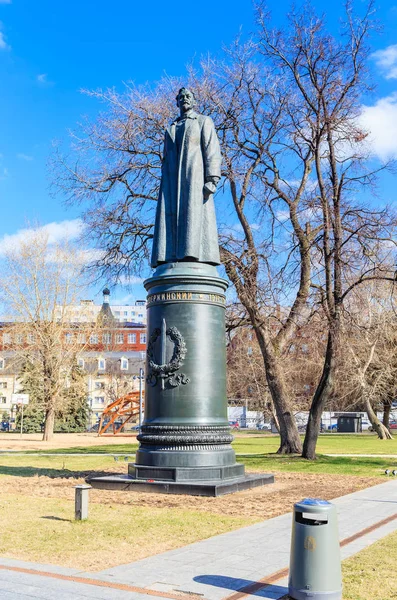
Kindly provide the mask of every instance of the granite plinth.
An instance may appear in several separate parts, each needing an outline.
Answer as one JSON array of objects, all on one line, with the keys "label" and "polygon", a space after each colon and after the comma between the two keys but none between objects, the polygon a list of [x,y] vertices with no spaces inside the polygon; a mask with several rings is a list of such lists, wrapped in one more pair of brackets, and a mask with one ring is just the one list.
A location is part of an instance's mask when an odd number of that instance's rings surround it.
[{"label": "granite plinth", "polygon": [[215,497],[254,488],[267,484],[274,483],[274,476],[271,474],[245,474],[244,476],[234,479],[229,479],[221,481],[188,481],[190,482],[176,481],[146,480],[133,478],[129,475],[119,475],[95,477],[87,478],[86,481],[94,488],[98,489],[115,490],[133,492],[144,492],[187,495]]}]

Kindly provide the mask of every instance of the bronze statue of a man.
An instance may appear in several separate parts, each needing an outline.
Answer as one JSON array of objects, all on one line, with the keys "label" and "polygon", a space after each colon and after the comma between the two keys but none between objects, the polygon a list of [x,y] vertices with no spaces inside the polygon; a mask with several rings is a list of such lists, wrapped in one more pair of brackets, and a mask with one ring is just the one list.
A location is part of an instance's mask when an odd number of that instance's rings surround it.
[{"label": "bronze statue of a man", "polygon": [[176,98],[181,115],[166,129],[165,136],[161,184],[156,214],[155,226],[151,265],[155,267],[162,263],[184,261],[196,261],[216,265],[220,264],[217,228],[213,196],[221,174],[221,156],[219,143],[213,122],[210,117],[196,113],[193,108],[196,104],[194,94],[186,88],[181,88]]}]

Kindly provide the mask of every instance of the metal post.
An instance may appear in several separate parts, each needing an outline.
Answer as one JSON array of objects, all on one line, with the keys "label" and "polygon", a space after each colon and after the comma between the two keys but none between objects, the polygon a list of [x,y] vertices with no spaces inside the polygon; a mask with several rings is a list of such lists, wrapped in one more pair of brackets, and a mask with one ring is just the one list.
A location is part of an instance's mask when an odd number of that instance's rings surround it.
[{"label": "metal post", "polygon": [[142,408],[143,401],[142,396],[142,392],[143,382],[144,372],[142,368],[140,368],[139,373],[139,430],[141,430],[142,422],[143,421]]},{"label": "metal post", "polygon": [[22,402],[21,409],[21,421],[20,436],[22,439],[23,435],[23,420],[24,410],[24,406]]},{"label": "metal post", "polygon": [[75,520],[86,520],[88,517],[88,501],[89,499],[88,492],[90,488],[91,490],[91,486],[86,484],[83,484],[75,486]]}]

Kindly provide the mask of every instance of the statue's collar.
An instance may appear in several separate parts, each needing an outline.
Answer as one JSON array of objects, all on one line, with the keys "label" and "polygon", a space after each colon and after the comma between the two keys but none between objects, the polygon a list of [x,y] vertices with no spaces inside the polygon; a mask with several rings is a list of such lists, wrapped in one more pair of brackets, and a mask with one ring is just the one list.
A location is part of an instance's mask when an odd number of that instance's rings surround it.
[{"label": "statue's collar", "polygon": [[184,120],[191,119],[197,119],[199,114],[192,110],[189,114],[183,117],[180,117],[180,116],[175,119],[172,124],[175,124]]}]

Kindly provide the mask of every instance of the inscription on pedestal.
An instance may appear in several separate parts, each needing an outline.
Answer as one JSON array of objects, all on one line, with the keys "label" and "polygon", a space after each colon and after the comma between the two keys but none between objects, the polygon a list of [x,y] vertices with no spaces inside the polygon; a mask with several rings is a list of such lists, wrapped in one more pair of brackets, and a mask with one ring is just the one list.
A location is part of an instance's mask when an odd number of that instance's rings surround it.
[{"label": "inscription on pedestal", "polygon": [[148,295],[147,300],[147,306],[156,305],[154,304],[179,301],[180,302],[208,303],[218,305],[225,306],[226,302],[226,297],[221,294],[194,292],[181,291],[179,292],[167,292]]}]

